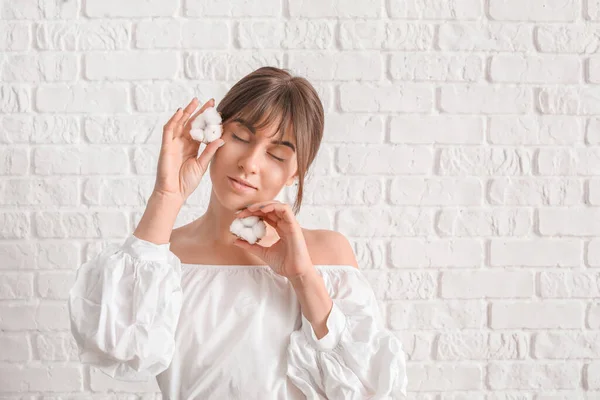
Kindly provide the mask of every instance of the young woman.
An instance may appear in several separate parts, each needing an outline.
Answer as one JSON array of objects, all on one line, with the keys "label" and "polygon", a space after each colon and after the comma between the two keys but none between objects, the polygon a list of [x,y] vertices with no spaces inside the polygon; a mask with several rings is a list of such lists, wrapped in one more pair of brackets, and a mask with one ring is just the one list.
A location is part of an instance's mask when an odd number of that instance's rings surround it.
[{"label": "young woman", "polygon": [[[277,68],[263,66],[236,83],[216,107],[222,117],[222,138],[208,144],[198,158],[199,143],[190,138],[190,122],[208,107],[215,106],[212,99],[193,115],[199,104],[195,98],[184,110],[179,109],[164,127],[155,187],[136,230],[119,246],[109,246],[79,268],[69,296],[70,328],[79,348],[80,359],[116,379],[138,381],[155,377],[165,399],[384,399],[406,393],[405,355],[400,341],[384,325],[374,293],[359,269],[348,239],[335,231],[302,229],[295,217],[302,202],[304,178],[318,151],[323,134],[324,114],[320,98],[307,80]],[[206,214],[188,224],[173,230],[178,211],[200,182],[209,165],[212,190]],[[267,221],[267,235],[253,246],[228,232],[233,219],[256,215]],[[294,209],[274,199],[284,186],[295,182],[299,185]]]}]

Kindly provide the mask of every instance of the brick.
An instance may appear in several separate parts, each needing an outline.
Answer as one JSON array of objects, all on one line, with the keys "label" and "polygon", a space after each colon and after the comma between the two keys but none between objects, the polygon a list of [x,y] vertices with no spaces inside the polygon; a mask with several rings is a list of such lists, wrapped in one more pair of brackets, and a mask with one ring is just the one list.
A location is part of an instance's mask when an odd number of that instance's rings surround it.
[{"label": "brick", "polygon": [[532,39],[533,33],[532,27],[526,24],[493,22],[486,23],[480,22],[464,23],[444,23],[439,26],[438,45],[441,50],[482,51],[493,51],[522,52],[534,50]]},{"label": "brick", "polygon": [[335,114],[329,112],[325,117],[326,122],[325,127],[324,139],[329,143],[380,143],[384,141],[384,124],[382,116],[374,115]]},{"label": "brick", "polygon": [[55,332],[42,332],[37,334],[34,342],[39,359],[45,361],[74,361],[79,362],[79,350],[73,337],[70,332],[65,333]]},{"label": "brick", "polygon": [[445,392],[456,391],[483,390],[484,375],[481,366],[475,365],[444,364],[436,365],[422,365],[418,364],[411,367],[409,372],[411,379],[408,379],[407,386],[408,391],[422,392],[426,390],[432,390]]},{"label": "brick", "polygon": [[588,59],[587,71],[588,77],[588,82],[597,84],[600,83],[600,57],[592,57]]},{"label": "brick", "polygon": [[428,144],[435,144],[439,143],[448,144],[479,144],[483,142],[484,126],[484,122],[482,118],[478,117],[470,117],[444,116],[433,115],[425,117],[421,116],[404,115],[402,116],[392,116],[390,122],[390,142],[395,143]]},{"label": "brick", "polygon": [[384,289],[384,298],[391,300],[417,300],[434,299],[438,293],[437,274],[433,272],[403,272],[391,273],[388,278],[387,274],[376,273],[384,282],[389,283],[389,289]]},{"label": "brick", "polygon": [[588,307],[587,312],[586,323],[586,327],[592,329],[596,329],[596,330],[600,328],[600,303],[598,304],[592,304]]},{"label": "brick", "polygon": [[126,86],[117,84],[108,83],[100,85],[47,85],[38,87],[36,95],[36,106],[39,111],[44,112],[91,113],[110,113],[129,112],[128,90]]},{"label": "brick", "polygon": [[83,123],[84,127],[83,129],[86,140],[91,143],[98,144],[115,144],[119,143],[128,144],[156,144],[161,143],[163,131],[163,127],[170,117],[165,115],[164,117],[149,115],[129,115],[93,116],[94,115],[85,117]]},{"label": "brick", "polygon": [[584,304],[577,301],[556,301],[548,300],[543,302],[530,302],[526,301],[516,302],[498,302],[492,303],[490,322],[490,327],[495,329],[580,329],[583,327],[584,313]]},{"label": "brick", "polygon": [[85,64],[84,73],[86,78],[90,80],[108,80],[112,81],[125,80],[129,81],[136,80],[165,79],[165,80],[174,79],[179,67],[178,58],[177,54],[173,52],[137,52],[101,53],[97,52],[91,53],[85,55]]},{"label": "brick", "polygon": [[585,382],[587,382],[587,389],[595,390],[600,389],[600,362],[590,362],[584,370],[585,376]]},{"label": "brick", "polygon": [[477,55],[456,55],[434,54],[402,53],[400,54],[392,54],[390,58],[390,65],[389,70],[390,76],[393,80],[410,81],[434,81],[457,82],[469,82],[478,81],[483,78],[484,70],[484,65],[481,57]]},{"label": "brick", "polygon": [[588,19],[598,21],[600,21],[600,0],[587,0],[587,13]]},{"label": "brick", "polygon": [[[0,329],[7,332],[1,332],[4,334],[9,332],[13,332],[27,330],[33,330],[38,329],[36,318],[36,305],[30,302],[2,302],[0,305],[0,314],[2,317],[0,320]],[[0,377],[4,377],[1,373]],[[0,387],[4,387],[2,384]]]},{"label": "brick", "polygon": [[62,54],[14,55],[8,54],[1,68],[0,77],[4,82],[35,82],[73,81],[77,79],[78,72],[78,59],[76,55],[70,54]]},{"label": "brick", "polygon": [[334,25],[331,21],[323,20],[299,20],[273,21],[250,20],[246,21],[243,20],[238,23],[236,39],[242,49],[327,49],[332,47],[334,36]]},{"label": "brick", "polygon": [[382,0],[367,0],[359,2],[348,3],[341,0],[306,0],[302,2],[289,2],[289,12],[291,17],[306,17],[310,18],[321,17],[350,18],[377,18],[381,17],[382,9]]},{"label": "brick", "polygon": [[600,180],[598,179],[591,179],[588,183],[588,203],[596,206],[600,205]]},{"label": "brick", "polygon": [[5,272],[0,275],[0,299],[5,300],[11,300],[26,299],[33,296],[33,274],[28,274],[21,272]]},{"label": "brick", "polygon": [[360,178],[355,177],[351,178],[341,177],[316,177],[307,182],[304,190],[306,194],[303,199],[303,204],[326,205],[369,205],[378,204],[382,202],[384,194],[384,186],[381,179],[368,177]]},{"label": "brick", "polygon": [[390,303],[389,307],[391,328],[395,330],[405,329],[436,330],[480,329],[484,327],[486,319],[486,307],[485,302],[474,300],[446,300],[442,301],[430,301],[422,303],[412,302]]},{"label": "brick", "polygon": [[76,178],[70,178],[58,179],[54,178],[42,179],[30,179],[10,179],[5,181],[0,184],[0,204],[5,205],[23,205],[66,206],[70,205],[74,206],[79,204],[79,197],[78,182]]},{"label": "brick", "polygon": [[2,333],[0,336],[0,348],[4,349],[0,355],[0,360],[7,362],[26,362],[32,359],[32,350],[29,341],[28,336],[21,333]]},{"label": "brick", "polygon": [[[256,69],[265,65],[270,65],[281,68],[283,67],[283,54],[279,52],[266,51],[262,52],[254,52],[246,50],[233,53],[205,52],[189,52],[184,55],[184,73],[187,78],[197,80],[204,80],[219,81],[232,80],[236,81]],[[212,91],[207,96],[207,100],[214,96],[218,104],[217,98]],[[185,104],[189,103],[188,99]]]},{"label": "brick", "polygon": [[72,144],[80,142],[80,126],[78,118],[74,116],[52,115],[39,116],[31,115],[8,115],[0,118],[0,143],[33,143]]},{"label": "brick", "polygon": [[560,239],[502,240],[491,240],[490,251],[490,266],[536,267],[574,267],[579,266],[582,246],[580,240],[570,239]]},{"label": "brick", "polygon": [[600,333],[596,332],[591,332],[565,331],[563,332],[542,332],[536,333],[532,341],[532,350],[536,359],[555,359],[559,360],[574,359],[600,358]]},{"label": "brick", "polygon": [[483,198],[483,186],[481,181],[477,178],[434,178],[412,177],[405,177],[401,178],[393,178],[390,185],[390,191],[389,200],[391,204],[400,205],[411,205],[418,204],[424,206],[442,205],[446,206],[473,205],[481,205]]},{"label": "brick", "polygon": [[590,148],[560,148],[540,149],[537,158],[537,168],[540,175],[571,175],[575,176],[582,175],[596,175],[600,173],[600,148],[594,147]]},{"label": "brick", "polygon": [[11,147],[5,146],[0,148],[0,159],[2,162],[0,165],[0,175],[24,175],[28,173],[29,169],[29,154],[26,148],[18,147]]},{"label": "brick", "polygon": [[476,236],[523,236],[530,233],[532,226],[532,214],[530,210],[519,208],[496,208],[492,209],[466,208],[461,208],[457,209],[442,209],[437,220],[437,228],[441,236],[475,237]]},{"label": "brick", "polygon": [[587,143],[592,144],[600,144],[600,118],[591,118],[587,121],[586,128],[586,139]]},{"label": "brick", "polygon": [[536,47],[540,52],[549,53],[570,53],[583,54],[594,53],[600,51],[600,26],[592,24],[574,24],[564,25],[548,24],[539,26],[535,29],[534,36]]},{"label": "brick", "polygon": [[463,85],[454,85],[442,86],[440,94],[440,109],[445,112],[451,113],[482,114],[524,114],[531,110],[532,106],[532,97],[530,89],[526,87],[512,87],[494,86],[471,84],[465,84]]},{"label": "brick", "polygon": [[598,115],[600,112],[600,97],[597,96],[597,89],[591,86],[585,87],[549,87],[540,89],[536,98],[536,105],[539,111],[544,114],[592,115]]},{"label": "brick", "polygon": [[579,1],[575,0],[540,0],[533,2],[524,3],[517,0],[491,0],[489,4],[489,12],[492,19],[497,20],[524,21],[538,22],[543,21],[574,21],[578,19],[581,12],[581,6]]},{"label": "brick", "polygon": [[0,113],[19,113],[31,111],[31,95],[30,89],[22,86],[0,85]]},{"label": "brick", "polygon": [[[34,170],[36,174],[44,175],[65,174],[123,174],[129,171],[129,161],[127,150],[121,147],[91,146],[81,148],[69,147],[60,148],[61,147],[39,147],[34,150],[33,158],[34,160]],[[112,161],[108,164],[106,160]]]},{"label": "brick", "polygon": [[469,267],[476,268],[480,266],[483,260],[483,246],[481,241],[469,239],[435,239],[407,238],[401,239],[393,238],[390,243],[391,253],[391,266],[398,268],[418,268],[431,267],[435,268],[442,267],[454,268]]},{"label": "brick", "polygon": [[352,208],[348,207],[337,213],[337,224],[339,231],[343,232],[350,236],[359,237],[363,238],[377,236],[377,237],[394,236],[425,236],[433,232],[433,215],[432,210],[408,207],[404,208],[378,209],[374,207],[369,209],[361,208]]},{"label": "brick", "polygon": [[141,21],[136,24],[134,34],[135,47],[142,49],[144,49],[178,48],[182,42],[181,21],[170,19],[155,19],[157,20]]},{"label": "brick", "polygon": [[16,239],[29,237],[31,228],[30,227],[30,218],[28,213],[22,212],[17,212],[5,211],[0,213],[0,236],[4,239]]},{"label": "brick", "polygon": [[167,2],[159,0],[129,0],[125,3],[118,0],[86,0],[85,5],[85,16],[96,18],[113,17],[150,17],[173,16],[178,8],[177,2]]},{"label": "brick", "polygon": [[114,211],[74,212],[57,212],[46,211],[35,213],[35,218],[36,234],[41,237],[46,238],[92,238],[123,237],[128,234],[128,226],[126,217],[123,213]]},{"label": "brick", "polygon": [[[218,0],[183,0],[183,7],[184,16],[197,17],[226,16],[229,17],[280,17],[282,14],[282,5],[280,1],[276,0],[254,0],[250,1],[244,0],[236,0],[225,2]],[[308,4],[306,8],[311,8]]]},{"label": "brick", "polygon": [[[441,273],[440,288],[440,293],[442,298],[456,298],[467,299],[480,298],[484,299],[495,298],[529,298],[533,296],[535,287],[534,274],[529,271],[469,271],[451,272],[445,271]],[[498,285],[498,282],[511,282],[514,284],[508,285]]]},{"label": "brick", "polygon": [[379,52],[365,52],[367,51],[334,53],[328,52],[311,52],[300,51],[289,54],[289,67],[296,73],[312,81],[324,80],[329,81],[333,80],[338,81],[377,81],[381,80],[384,67],[382,56]]},{"label": "brick", "polygon": [[182,24],[181,30],[182,44],[184,48],[215,49],[226,49],[231,44],[230,24],[224,21],[204,20],[188,20]]},{"label": "brick", "polygon": [[542,209],[538,210],[539,218],[539,230],[541,235],[546,236],[593,236],[600,235],[600,225],[596,223],[600,217],[600,208],[595,207],[591,208],[568,208]]},{"label": "brick", "polygon": [[404,50],[427,50],[432,48],[434,36],[434,26],[429,24],[408,22],[395,22],[383,23],[380,21],[368,21],[354,20],[352,21],[340,21],[339,42],[342,49],[385,49],[397,51]]},{"label": "brick", "polygon": [[439,165],[439,173],[443,175],[474,175],[478,176],[527,175],[531,173],[532,155],[531,151],[527,149],[506,148],[496,147],[445,147],[440,150]]},{"label": "brick", "polygon": [[4,4],[0,4],[0,14],[2,19],[21,20],[36,20],[69,19],[78,17],[79,7],[78,2],[74,1],[63,1],[59,2],[53,1],[22,0],[17,2],[4,1]]},{"label": "brick", "polygon": [[593,267],[600,267],[600,239],[592,239],[587,245],[587,256],[586,254],[587,265]]},{"label": "brick", "polygon": [[77,366],[38,366],[32,365],[19,368],[12,366],[6,366],[0,367],[0,386],[3,392],[17,392],[21,391],[25,388],[26,391],[58,392],[75,392],[83,390],[83,374],[81,369]]},{"label": "brick", "polygon": [[583,121],[580,117],[547,115],[541,116],[534,115],[514,116],[498,116],[489,117],[489,140],[491,144],[522,145],[556,145],[582,143],[583,139]]},{"label": "brick", "polygon": [[533,83],[548,84],[555,83],[570,84],[578,83],[581,81],[582,67],[581,62],[577,57],[573,56],[546,55],[540,56],[527,56],[519,54],[505,54],[501,55],[492,56],[490,66],[490,75],[492,82],[523,83]]},{"label": "brick", "polygon": [[131,23],[118,21],[90,21],[85,23],[63,22],[48,22],[37,24],[34,32],[36,45],[41,50],[71,51],[80,50],[116,50],[128,48],[132,30]]},{"label": "brick", "polygon": [[483,6],[481,2],[477,0],[462,0],[450,2],[442,0],[408,0],[398,1],[388,0],[390,17],[392,18],[413,19],[419,19],[466,20],[479,19],[484,17]]},{"label": "brick", "polygon": [[42,298],[58,300],[67,300],[69,297],[69,291],[75,282],[75,271],[51,271],[49,272],[39,272],[37,279],[37,293]]},{"label": "brick", "polygon": [[125,178],[121,177],[117,178],[92,177],[85,180],[83,190],[83,204],[94,205],[111,206],[115,207],[124,206],[132,206],[145,207],[149,197],[151,195],[154,185],[154,179],[143,178],[139,177],[131,178]]},{"label": "brick", "polygon": [[436,360],[450,360],[454,361],[473,360],[522,360],[528,357],[529,345],[529,334],[522,332],[510,332],[506,333],[492,332],[441,332],[435,346]]},{"label": "brick", "polygon": [[[4,32],[0,37],[0,50],[5,51],[15,51],[28,50],[31,46],[32,37],[30,33],[31,27],[29,23],[0,21],[0,32]],[[8,8],[12,8],[12,5]]]},{"label": "brick", "polygon": [[345,174],[365,175],[366,174],[425,174],[432,169],[433,162],[433,154],[430,148],[423,147],[410,147],[391,145],[375,145],[367,147],[360,145],[353,145],[349,144],[340,148],[338,152],[337,162],[337,166],[340,171]]},{"label": "brick", "polygon": [[541,272],[539,279],[540,295],[544,298],[571,298],[594,299],[600,297],[600,288],[597,284],[600,280],[600,272],[563,271],[556,272],[549,271],[545,272]]},{"label": "brick", "polygon": [[554,206],[562,206],[583,204],[583,188],[581,183],[578,179],[558,178],[512,178],[499,178],[490,180],[487,187],[489,202],[493,205],[504,205],[545,206],[549,205]]},{"label": "brick", "polygon": [[581,369],[579,364],[573,362],[547,363],[537,362],[535,363],[492,363],[487,365],[487,375],[490,388],[495,390],[512,389],[547,390],[558,389],[577,389],[580,387]]},{"label": "brick", "polygon": [[406,83],[401,85],[382,84],[376,83],[344,83],[339,86],[340,94],[340,107],[342,111],[347,112],[428,112],[433,108],[434,100],[433,93],[431,88],[423,85]]}]

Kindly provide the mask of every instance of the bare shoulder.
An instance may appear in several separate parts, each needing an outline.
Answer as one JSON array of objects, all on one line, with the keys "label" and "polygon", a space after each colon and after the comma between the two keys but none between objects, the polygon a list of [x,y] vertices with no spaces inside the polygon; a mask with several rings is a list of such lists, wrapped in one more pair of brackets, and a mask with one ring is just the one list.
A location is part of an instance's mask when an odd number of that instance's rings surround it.
[{"label": "bare shoulder", "polygon": [[348,239],[342,234],[336,231],[321,229],[311,230],[303,228],[303,232],[314,264],[327,265],[350,265],[358,269],[358,264],[352,247]]}]

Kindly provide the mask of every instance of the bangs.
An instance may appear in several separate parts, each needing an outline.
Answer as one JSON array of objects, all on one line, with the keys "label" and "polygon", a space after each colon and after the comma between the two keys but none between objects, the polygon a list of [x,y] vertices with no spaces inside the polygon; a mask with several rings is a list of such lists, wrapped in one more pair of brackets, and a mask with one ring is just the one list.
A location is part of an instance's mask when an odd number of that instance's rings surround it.
[{"label": "bangs", "polygon": [[288,89],[284,91],[273,91],[262,96],[256,97],[245,104],[243,108],[229,118],[231,121],[242,120],[248,125],[260,130],[270,126],[277,125],[276,133],[279,140],[284,137],[288,128],[293,121],[291,109],[291,97]]}]

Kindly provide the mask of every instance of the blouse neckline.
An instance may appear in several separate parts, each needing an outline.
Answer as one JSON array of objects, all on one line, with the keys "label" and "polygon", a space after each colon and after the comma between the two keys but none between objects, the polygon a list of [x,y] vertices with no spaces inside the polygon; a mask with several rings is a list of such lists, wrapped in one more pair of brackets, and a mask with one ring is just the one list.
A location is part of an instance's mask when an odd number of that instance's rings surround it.
[{"label": "blouse neckline", "polygon": [[[264,269],[272,270],[269,265],[258,265],[230,264],[226,264],[222,265],[216,264],[208,264],[186,263],[181,262],[181,265],[191,267],[197,268],[212,269],[239,269],[237,270],[247,269],[251,270]],[[338,264],[315,264],[314,267],[320,269],[346,269],[359,270],[352,265]]]}]

